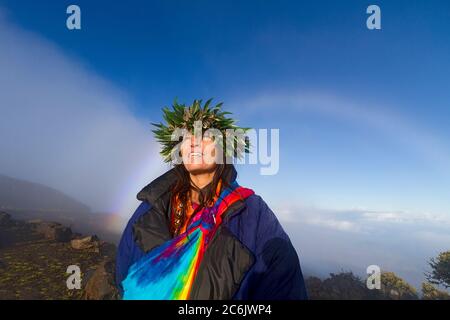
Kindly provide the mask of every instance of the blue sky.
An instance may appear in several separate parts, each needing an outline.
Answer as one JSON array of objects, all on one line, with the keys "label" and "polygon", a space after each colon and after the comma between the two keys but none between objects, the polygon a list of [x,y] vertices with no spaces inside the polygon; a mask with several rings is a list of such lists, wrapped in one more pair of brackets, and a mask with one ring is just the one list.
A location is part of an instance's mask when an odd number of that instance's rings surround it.
[{"label": "blue sky", "polygon": [[[449,96],[447,86],[449,63],[446,58],[450,45],[448,41],[449,24],[448,1],[433,1],[419,4],[408,1],[378,1],[382,11],[382,31],[368,31],[365,25],[367,1],[132,1],[128,2],[96,1],[75,1],[82,9],[82,31],[70,32],[65,27],[65,8],[74,1],[2,1],[3,7],[9,10],[14,21],[41,34],[63,48],[66,53],[80,58],[91,68],[127,90],[136,101],[136,112],[148,117],[157,114],[160,105],[167,104],[176,95],[187,100],[200,96],[216,96],[221,99],[267,90],[309,88],[321,88],[365,99],[384,97],[411,116],[429,120],[440,128],[448,127],[443,119],[450,114],[445,106]],[[429,103],[432,96],[433,112],[422,105]]]},{"label": "blue sky", "polygon": [[[35,82],[25,80],[40,73],[49,93],[39,101],[53,101],[55,108],[30,104],[31,116],[47,115],[49,125],[39,143],[50,151],[65,138],[92,155],[99,151],[98,145],[77,144],[89,131],[75,131],[63,135],[65,128],[61,123],[53,132],[57,102],[71,96],[73,108],[61,113],[61,117],[81,119],[94,128],[109,111],[108,129],[95,131],[101,138],[111,133],[121,144],[109,145],[100,140],[107,150],[101,158],[92,156],[77,162],[60,146],[57,159],[71,159],[75,172],[90,172],[101,159],[115,157],[110,169],[125,172],[121,177],[104,171],[96,180],[107,179],[121,184],[127,175],[135,177],[124,187],[109,190],[109,196],[118,194],[131,198],[144,182],[162,172],[164,168],[151,141],[150,123],[161,120],[160,109],[178,97],[179,101],[189,103],[194,99],[214,97],[232,111],[243,126],[280,129],[280,170],[276,176],[260,176],[258,167],[238,167],[241,184],[255,188],[284,221],[291,221],[293,212],[298,212],[296,222],[308,220],[311,224],[339,232],[354,232],[373,235],[372,222],[396,223],[396,230],[415,230],[417,224],[424,226],[417,234],[430,243],[420,254],[426,255],[448,246],[447,229],[437,231],[436,226],[450,226],[450,89],[450,4],[446,1],[277,1],[18,1],[0,0],[0,17],[4,15],[4,36],[19,35],[8,38],[13,48],[26,48],[30,42],[29,52],[17,54],[13,60],[17,63],[4,80],[19,79],[3,102],[20,101],[13,93],[18,92],[26,96]],[[83,193],[83,174],[71,178],[71,187],[58,182],[66,169],[60,163],[50,169],[46,158],[19,164],[12,159],[30,152],[4,140],[2,147],[11,150],[11,159],[2,160],[3,173],[49,184],[80,197],[94,207],[103,208],[91,193]],[[69,4],[79,4],[82,14],[82,30],[70,31],[65,27],[66,9]],[[366,7],[371,4],[380,5],[382,15],[382,30],[369,31],[366,27]],[[22,55],[32,73],[15,76]],[[72,79],[71,86],[52,88],[50,79]],[[7,42],[3,42],[4,68],[8,67]],[[46,64],[53,65],[52,78],[46,79]],[[143,150],[147,142],[153,149]],[[128,131],[123,136],[117,128]]]}]

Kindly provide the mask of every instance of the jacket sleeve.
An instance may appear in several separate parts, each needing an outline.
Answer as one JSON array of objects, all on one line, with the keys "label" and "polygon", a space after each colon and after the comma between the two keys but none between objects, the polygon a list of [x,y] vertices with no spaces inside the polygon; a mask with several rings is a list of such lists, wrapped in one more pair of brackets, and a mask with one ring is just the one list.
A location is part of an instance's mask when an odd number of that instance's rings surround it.
[{"label": "jacket sleeve", "polygon": [[257,239],[259,246],[257,257],[264,267],[252,284],[253,290],[252,299],[263,300],[301,300],[308,299],[307,293],[303,276],[298,255],[288,236],[285,232],[274,214],[264,201],[261,201],[260,208],[260,216],[257,229]]},{"label": "jacket sleeve", "polygon": [[121,297],[123,294],[123,289],[121,283],[126,278],[128,271],[129,267],[142,257],[144,253],[135,242],[133,232],[133,227],[138,218],[144,214],[150,209],[150,205],[146,202],[142,202],[136,210],[133,215],[130,219],[123,233],[119,244],[117,253],[116,258],[116,271],[115,275],[116,285],[119,290]]},{"label": "jacket sleeve", "polygon": [[290,242],[280,238],[268,240],[262,253],[262,258],[265,262],[267,268],[258,282],[257,286],[259,287],[255,292],[253,299],[286,300],[302,300],[307,299],[307,294],[303,277],[298,257],[294,248]]}]

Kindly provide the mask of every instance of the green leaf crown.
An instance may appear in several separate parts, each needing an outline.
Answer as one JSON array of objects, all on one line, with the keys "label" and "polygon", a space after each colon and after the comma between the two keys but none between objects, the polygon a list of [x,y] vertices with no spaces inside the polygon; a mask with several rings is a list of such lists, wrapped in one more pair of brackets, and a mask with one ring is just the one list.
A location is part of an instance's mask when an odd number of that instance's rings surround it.
[{"label": "green leaf crown", "polygon": [[[219,139],[218,144],[225,151],[224,155],[225,159],[242,158],[244,152],[250,153],[250,143],[244,134],[251,128],[243,128],[236,125],[234,119],[227,117],[231,112],[222,111],[223,102],[211,107],[212,99],[207,100],[202,107],[202,100],[195,100],[189,107],[184,104],[179,104],[175,98],[171,109],[167,107],[162,108],[163,116],[166,124],[160,123],[151,123],[157,128],[152,130],[156,139],[162,146],[160,153],[166,162],[170,163],[172,160],[171,155],[173,150],[181,141],[172,141],[172,135],[177,128],[182,129],[186,129],[190,132],[194,132],[194,127],[195,121],[201,121],[203,131],[211,128],[219,129],[222,134],[223,139]],[[227,138],[229,136],[226,129],[241,130],[242,134],[236,134],[228,140],[232,139],[234,146],[229,144]]]}]

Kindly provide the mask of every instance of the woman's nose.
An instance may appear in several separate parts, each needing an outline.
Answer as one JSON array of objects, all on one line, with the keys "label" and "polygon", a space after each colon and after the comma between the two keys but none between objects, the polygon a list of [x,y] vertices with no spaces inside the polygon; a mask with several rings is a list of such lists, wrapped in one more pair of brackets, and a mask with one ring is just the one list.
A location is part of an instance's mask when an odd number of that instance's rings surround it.
[{"label": "woman's nose", "polygon": [[191,139],[191,147],[196,147],[200,145],[200,144],[195,137],[196,136],[192,136]]}]

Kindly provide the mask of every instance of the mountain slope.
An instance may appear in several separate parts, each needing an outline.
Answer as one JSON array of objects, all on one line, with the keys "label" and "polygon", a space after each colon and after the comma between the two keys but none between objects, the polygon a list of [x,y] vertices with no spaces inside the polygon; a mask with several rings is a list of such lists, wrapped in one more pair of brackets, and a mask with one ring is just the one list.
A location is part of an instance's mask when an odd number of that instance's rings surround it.
[{"label": "mountain slope", "polygon": [[0,209],[29,210],[55,211],[78,212],[88,212],[90,211],[89,207],[67,195],[57,190],[40,184],[12,178],[4,175],[0,175]]}]

